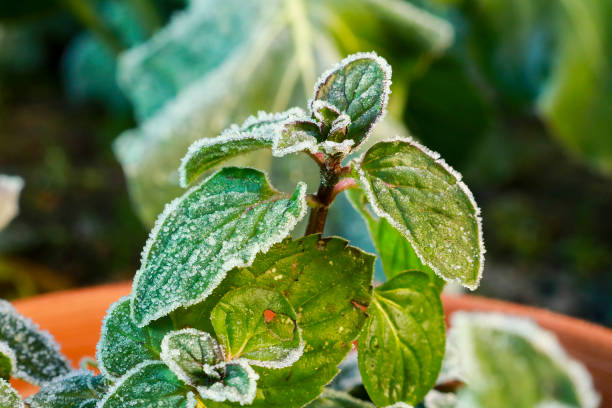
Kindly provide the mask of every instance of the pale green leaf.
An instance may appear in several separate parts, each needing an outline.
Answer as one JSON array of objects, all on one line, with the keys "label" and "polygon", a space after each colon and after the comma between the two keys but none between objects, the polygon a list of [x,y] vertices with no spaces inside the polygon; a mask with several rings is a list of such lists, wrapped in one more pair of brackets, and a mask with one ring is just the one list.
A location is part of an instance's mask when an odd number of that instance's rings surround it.
[{"label": "pale green leaf", "polygon": [[229,291],[212,310],[210,318],[219,342],[224,348],[227,360],[238,358],[243,358],[251,364],[271,368],[280,368],[289,366],[299,359],[303,352],[303,345],[296,321],[297,317],[295,312],[285,297],[277,291],[258,288],[244,287]]},{"label": "pale green leaf", "polygon": [[18,202],[19,196],[25,182],[20,177],[12,176],[0,175],[0,231],[18,214],[19,210]]},{"label": "pale green leaf", "polygon": [[5,408],[25,408],[24,404],[16,390],[14,390],[8,382],[1,378],[0,379],[0,407]]},{"label": "pale green leaf", "polygon": [[66,374],[71,370],[68,360],[59,352],[59,346],[48,332],[41,331],[31,320],[19,314],[10,303],[0,300],[0,341],[5,342],[15,355],[15,366],[12,373],[15,377],[23,379],[34,384],[40,385],[50,381],[56,377]]},{"label": "pale green leaf", "polygon": [[468,399],[474,402],[473,407],[497,407],[501,408],[530,407],[553,403],[582,408],[594,408],[599,406],[599,397],[594,390],[589,373],[580,363],[570,358],[562,348],[555,336],[528,319],[493,313],[479,313],[457,312],[452,316],[449,343],[453,343],[454,358],[459,362],[464,380],[468,385],[459,395],[459,400]]},{"label": "pale green leaf", "polygon": [[421,262],[408,240],[398,231],[392,227],[386,219],[378,217],[367,208],[367,198],[364,192],[359,189],[352,189],[347,191],[347,196],[352,205],[362,216],[365,220],[369,230],[371,237],[380,257],[386,277],[390,279],[405,271],[412,270],[427,272],[442,291],[445,282],[440,278],[427,266]]},{"label": "pale green leaf", "polygon": [[266,250],[287,236],[306,211],[305,194],[306,187],[302,182],[291,197],[278,192],[270,186],[264,174],[256,170],[231,167],[222,170],[168,205],[160,216],[143,252],[141,267],[135,276],[132,298],[132,317],[138,326],[143,326],[151,321],[164,316],[179,307],[192,305],[205,299],[223,279],[227,271],[237,266],[248,266],[258,253]]},{"label": "pale green leaf", "polygon": [[443,393],[433,389],[425,396],[424,404],[426,408],[459,408],[457,399],[457,395],[453,393]]},{"label": "pale green leaf", "polygon": [[275,139],[273,145],[273,155],[277,157],[281,157],[289,154],[307,150],[310,151],[316,151],[315,148],[321,137],[321,131],[318,124],[312,120],[304,119],[299,119],[285,124],[279,135]]},{"label": "pale green leaf", "polygon": [[39,392],[26,400],[26,403],[32,408],[84,408],[89,407],[91,403],[101,400],[108,388],[106,380],[101,376],[95,376],[92,372],[84,370],[78,370],[57,378],[51,382],[44,385]]},{"label": "pale green leaf", "polygon": [[[337,238],[321,238],[316,234],[295,241],[286,241],[273,247],[266,253],[258,256],[251,267],[234,269],[206,301],[187,311],[173,313],[173,319],[182,326],[195,326],[207,316],[219,300],[230,290],[242,287],[254,287],[278,291],[284,295],[298,315],[298,323],[304,343],[304,352],[297,362],[283,369],[253,368],[259,375],[257,395],[253,403],[254,408],[284,408],[301,407],[317,397],[338,372],[338,366],[351,348],[351,343],[358,335],[366,319],[365,310],[370,302],[374,257],[348,245],[347,241]],[[207,401],[206,406],[210,408],[234,406],[225,403],[217,404]],[[197,327],[208,332],[213,328]]]},{"label": "pale green leaf", "polygon": [[360,183],[366,192],[369,201],[376,214],[385,219],[406,237],[422,262],[447,281],[455,280],[472,290],[478,287],[484,263],[484,246],[478,208],[471,193],[458,174],[434,153],[410,139],[398,139],[391,141],[378,143],[368,150],[362,158],[358,170]]},{"label": "pale green leaf", "polygon": [[270,148],[275,140],[285,132],[285,123],[293,121],[297,118],[304,118],[305,114],[300,108],[294,108],[285,112],[276,114],[268,114],[262,111],[256,116],[251,116],[240,126],[234,124],[222,132],[220,136],[213,138],[204,138],[197,141],[189,147],[188,153],[183,159],[179,171],[181,186],[185,187],[194,181],[206,171],[233,157],[264,148]]},{"label": "pale green leaf", "polygon": [[415,404],[420,402],[434,385],[441,367],[445,348],[445,332],[444,313],[437,286],[432,282],[427,274],[420,272],[406,272],[397,276],[375,289],[372,304],[368,310],[369,316],[364,329],[358,340],[359,366],[364,385],[370,397],[377,406],[386,406],[401,402],[408,404]]},{"label": "pale green leaf", "polygon": [[[349,56],[337,65],[322,75],[315,87],[314,99],[326,101],[348,115],[351,122],[345,137],[354,141],[357,146],[368,136],[372,128],[385,112],[389,97],[391,80],[391,68],[385,60],[374,53],[360,53]],[[336,139],[335,142],[341,142],[345,139]]]},{"label": "pale green leaf", "polygon": [[97,408],[123,408],[127,407],[142,408],[148,407],[167,408],[196,408],[195,396],[162,361],[149,361],[136,366],[117,381],[100,402]]},{"label": "pale green leaf", "polygon": [[219,346],[218,342],[208,333],[191,328],[185,328],[185,329],[169,332],[164,338],[161,345],[162,350],[160,357],[173,372],[185,383],[194,386],[207,385],[220,379],[223,375],[223,366],[215,367],[225,362],[225,353],[223,348]]},{"label": "pale green leaf", "polygon": [[333,390],[326,387],[321,396],[306,406],[305,408],[375,408],[375,406],[368,402],[354,398],[350,394]]},{"label": "pale green leaf", "polygon": [[612,4],[608,1],[592,0],[558,2],[562,16],[559,55],[556,59],[550,82],[538,101],[538,109],[554,135],[572,153],[607,175],[612,175],[612,139],[609,132],[612,127],[612,28],[610,24],[612,17]]},{"label": "pale green leaf", "polygon": [[140,328],[132,321],[130,313],[130,297],[124,297],[110,307],[103,322],[100,339],[98,343],[96,357],[98,361],[100,370],[106,377],[113,380],[123,375],[132,368],[145,361],[159,359],[161,339],[166,332],[172,329],[172,325],[168,318],[158,320],[144,328]]},{"label": "pale green leaf", "polygon": [[14,353],[12,349],[4,342],[0,341],[0,379],[9,380],[13,371],[16,366],[16,358]]}]

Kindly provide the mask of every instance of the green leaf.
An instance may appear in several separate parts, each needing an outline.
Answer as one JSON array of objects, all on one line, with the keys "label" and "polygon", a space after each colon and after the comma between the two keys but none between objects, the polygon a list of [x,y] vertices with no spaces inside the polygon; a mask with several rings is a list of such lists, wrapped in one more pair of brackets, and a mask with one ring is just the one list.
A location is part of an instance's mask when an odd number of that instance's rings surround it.
[{"label": "green leaf", "polygon": [[16,360],[15,355],[12,349],[4,342],[0,341],[0,379],[9,380],[13,371],[16,366]]},{"label": "green leaf", "polygon": [[169,332],[164,338],[161,345],[162,349],[160,357],[173,372],[184,382],[195,387],[202,385],[207,385],[221,378],[223,373],[222,368],[214,367],[225,362],[225,353],[216,340],[208,333],[191,328],[185,328],[185,329]]},{"label": "green leaf", "polygon": [[350,394],[333,390],[326,387],[321,396],[306,406],[305,408],[375,408],[375,406],[368,402],[354,398]]},{"label": "green leaf", "polygon": [[303,354],[303,346],[296,322],[297,318],[296,313],[283,295],[276,291],[257,288],[242,287],[229,292],[222,298],[212,311],[210,318],[219,342],[224,347],[227,361],[240,357],[247,360],[250,364],[273,368],[282,368],[292,364]]},{"label": "green leaf", "polygon": [[370,397],[377,406],[386,406],[401,402],[409,404],[416,404],[423,400],[428,391],[434,386],[442,365],[445,347],[445,332],[444,313],[437,286],[423,272],[407,272],[397,276],[375,289],[372,304],[368,310],[370,315],[363,331],[358,340],[359,366],[364,385]]},{"label": "green leaf", "polygon": [[533,407],[546,403],[556,403],[565,406],[592,408],[599,406],[599,397],[594,390],[589,373],[580,363],[572,359],[566,354],[553,334],[542,329],[532,321],[528,319],[493,313],[479,313],[457,312],[452,316],[451,328],[449,335],[449,349],[453,353],[445,358],[452,358],[458,362],[463,380],[468,385],[459,395],[460,400],[465,398],[475,402],[469,406],[484,407]]},{"label": "green leaf", "polygon": [[408,241],[401,233],[391,226],[385,218],[380,218],[371,213],[367,207],[367,198],[364,192],[359,189],[347,190],[347,196],[352,205],[362,216],[365,220],[369,230],[371,237],[380,257],[386,277],[390,279],[405,271],[412,270],[416,270],[428,273],[433,282],[437,284],[441,291],[444,286],[444,281],[435,274],[432,269],[423,264]]},{"label": "green leaf", "polygon": [[0,377],[0,407],[5,408],[25,408],[24,404],[16,390],[12,388],[10,384],[6,381]]},{"label": "green leaf", "polygon": [[[261,367],[253,367],[259,376],[257,395],[253,407],[280,408],[301,407],[320,395],[324,386],[329,383],[338,372],[338,366],[351,348],[351,343],[358,335],[366,319],[365,309],[370,304],[374,257],[348,245],[347,241],[337,238],[321,238],[316,234],[294,241],[286,241],[273,247],[267,252],[258,256],[251,267],[234,269],[206,301],[190,310],[174,312],[173,317],[181,326],[195,326],[207,316],[221,298],[232,289],[243,287],[252,287],[276,290],[284,295],[298,315],[298,323],[304,343],[304,352],[297,362],[283,369],[272,369]],[[206,406],[210,408],[227,407],[232,405],[214,403],[207,401]],[[203,327],[198,327],[202,330],[213,330]]]},{"label": "green leaf", "polygon": [[91,403],[99,401],[107,391],[108,387],[106,380],[101,376],[95,376],[92,372],[84,370],[79,370],[58,378],[49,383],[45,384],[38,393],[27,399],[26,402],[32,408],[65,408],[69,407],[80,408],[85,408],[91,406]]},{"label": "green leaf", "polygon": [[209,386],[201,386],[197,387],[198,392],[202,398],[209,400],[220,402],[227,401],[237,403],[241,405],[250,405],[256,396],[258,375],[248,363],[242,359],[238,359],[224,365],[224,374],[221,381],[216,382]]},{"label": "green leaf", "polygon": [[306,187],[302,182],[291,197],[275,191],[269,184],[264,174],[256,170],[230,167],[221,170],[168,205],[160,216],[143,252],[141,267],[135,276],[132,303],[132,316],[137,325],[141,327],[154,320],[164,316],[179,307],[198,303],[207,297],[233,267],[249,265],[258,253],[266,250],[287,236],[306,211],[305,195]]},{"label": "green leaf", "polygon": [[99,408],[151,407],[166,408],[196,408],[195,396],[162,361],[148,361],[140,364],[128,372],[117,382],[113,386],[98,405]]},{"label": "green leaf", "polygon": [[59,352],[59,346],[48,332],[41,331],[31,320],[20,315],[9,302],[0,300],[0,341],[5,342],[15,355],[15,366],[13,370],[13,375],[36,385],[41,385],[59,376],[66,374],[71,370],[68,360]]},{"label": "green leaf", "polygon": [[434,153],[412,140],[399,139],[392,141],[378,143],[368,150],[361,160],[358,169],[360,183],[366,192],[368,199],[375,213],[386,220],[406,237],[422,262],[447,281],[457,280],[463,285],[473,290],[479,286],[484,260],[484,246],[478,208],[471,193],[458,174]]},{"label": "green leaf", "polygon": [[167,318],[156,321],[144,328],[139,328],[132,320],[130,314],[130,297],[124,297],[110,307],[103,322],[100,339],[98,343],[96,357],[98,361],[100,370],[107,378],[114,380],[120,377],[137,365],[145,361],[158,359],[160,352],[160,344],[164,333],[172,329],[171,321]]},{"label": "green leaf", "polygon": [[[369,134],[372,128],[385,112],[390,92],[391,74],[391,68],[385,60],[374,53],[359,53],[350,56],[343,60],[336,66],[322,75],[315,87],[314,99],[326,101],[333,105],[341,112],[345,112],[350,118],[351,122],[345,137],[355,141],[355,145],[359,145]],[[332,140],[338,142],[343,140]]]},{"label": "green leaf", "polygon": [[243,404],[250,404],[255,396],[258,376],[244,359],[234,360],[226,363],[230,358],[226,357],[223,347],[208,333],[191,328],[169,332],[163,339],[161,358],[178,377],[187,384],[195,387],[203,398],[221,402],[226,401],[239,402]]},{"label": "green leaf", "polygon": [[232,125],[222,132],[220,136],[213,138],[204,138],[197,141],[190,146],[187,154],[183,159],[179,170],[181,186],[185,187],[194,181],[206,171],[233,157],[264,148],[272,148],[273,141],[283,133],[287,123],[306,116],[300,108],[293,108],[285,112],[274,114],[268,114],[262,111],[256,116],[251,116],[241,125]]}]

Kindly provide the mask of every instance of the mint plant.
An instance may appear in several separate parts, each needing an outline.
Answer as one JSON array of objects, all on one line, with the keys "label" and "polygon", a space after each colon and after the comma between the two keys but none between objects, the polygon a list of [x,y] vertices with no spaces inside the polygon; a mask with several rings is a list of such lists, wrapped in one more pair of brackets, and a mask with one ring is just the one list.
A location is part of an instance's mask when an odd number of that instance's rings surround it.
[{"label": "mint plant", "polygon": [[[185,194],[171,202],[160,215],[144,249],[131,294],[112,305],[104,321],[96,355],[100,376],[88,370],[72,371],[52,341],[4,302],[0,311],[0,367],[5,378],[10,374],[43,385],[40,392],[26,400],[27,406],[52,408],[195,407],[219,408],[246,405],[257,407],[372,407],[370,403],[324,388],[338,373],[338,366],[357,343],[359,369],[366,392],[377,407],[406,407],[423,401],[438,380],[445,353],[445,325],[440,293],[445,281],[454,281],[475,290],[481,277],[484,251],[478,208],[460,176],[437,155],[411,139],[393,138],[375,144],[365,152],[358,151],[384,113],[390,95],[391,69],[385,60],[370,52],[350,56],[320,76],[307,112],[296,107],[280,114],[259,113],[215,138],[198,141],[189,150],[179,169],[183,186],[194,184]],[[320,168],[320,186],[310,195],[302,182],[289,192],[278,192],[259,169],[226,167],[198,182],[204,173],[232,157],[259,149],[270,149],[276,157],[302,152],[312,158]],[[372,284],[375,258],[338,237],[323,237],[328,208],[342,191],[350,191],[350,199],[364,217],[381,257],[389,281],[374,289]],[[24,406],[6,382],[2,382],[3,407]],[[289,236],[309,210],[305,236],[293,239]]]}]

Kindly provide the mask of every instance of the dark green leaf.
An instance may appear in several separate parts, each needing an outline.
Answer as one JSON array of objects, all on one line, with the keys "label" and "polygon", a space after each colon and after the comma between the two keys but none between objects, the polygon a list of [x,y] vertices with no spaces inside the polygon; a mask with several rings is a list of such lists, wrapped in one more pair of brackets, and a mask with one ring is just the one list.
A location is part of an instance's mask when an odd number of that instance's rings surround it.
[{"label": "dark green leaf", "polygon": [[376,214],[385,219],[406,237],[421,260],[426,265],[447,281],[456,280],[472,290],[478,287],[484,261],[484,248],[478,208],[471,193],[458,174],[434,153],[412,140],[397,139],[393,141],[378,143],[368,150],[362,159],[358,170],[360,183],[367,193],[368,200]]},{"label": "dark green leaf", "polygon": [[195,396],[168,368],[162,361],[151,361],[140,364],[122,377],[108,392],[98,406],[100,408],[149,407],[168,408],[196,408]]},{"label": "dark green leaf", "polygon": [[235,156],[264,148],[272,148],[273,141],[286,132],[285,124],[298,118],[302,118],[306,115],[300,108],[294,108],[285,112],[276,114],[269,114],[261,112],[256,116],[251,116],[240,126],[232,125],[217,137],[200,139],[190,146],[188,153],[183,159],[179,170],[182,187],[186,187],[206,171]]},{"label": "dark green leaf", "polygon": [[458,364],[458,373],[467,386],[459,395],[459,400],[474,401],[470,406],[507,408],[524,407],[535,407],[545,403],[550,403],[564,406],[596,408],[599,404],[599,397],[593,388],[590,375],[582,365],[568,356],[553,334],[542,329],[535,323],[528,319],[493,313],[476,313],[458,312],[453,315],[449,340],[449,349],[452,353],[445,358],[451,359]]},{"label": "dark green leaf", "polygon": [[354,398],[350,394],[326,388],[321,396],[306,406],[305,408],[376,408],[373,404]]},{"label": "dark green leaf", "polygon": [[179,307],[197,303],[206,298],[223,279],[227,271],[237,266],[248,266],[259,252],[264,251],[287,236],[306,211],[305,194],[306,186],[301,183],[291,197],[276,191],[270,186],[264,174],[256,170],[231,167],[223,169],[167,206],[160,216],[143,252],[142,265],[135,278],[132,301],[132,316],[138,326],[143,326],[151,321],[164,316]]},{"label": "dark green leaf", "polygon": [[0,379],[0,407],[5,408],[23,408],[25,407],[19,395],[16,390],[14,390],[8,382],[1,378]]},{"label": "dark green leaf", "polygon": [[[343,60],[338,65],[322,75],[315,87],[314,99],[326,101],[336,107],[339,111],[347,114],[351,121],[346,138],[354,140],[356,146],[367,138],[372,128],[385,111],[388,101],[390,91],[391,69],[385,60],[372,53],[359,53],[350,56]],[[333,140],[339,143],[343,140]]]},{"label": "dark green leaf", "polygon": [[444,313],[437,286],[429,278],[427,274],[420,272],[406,272],[397,276],[375,289],[372,304],[368,310],[369,316],[365,327],[358,340],[359,366],[364,385],[370,397],[377,406],[386,406],[401,402],[409,404],[416,404],[422,400],[435,383],[441,368],[445,347],[445,332]]},{"label": "dark green leaf", "polygon": [[[295,364],[282,369],[254,368],[259,375],[257,396],[253,403],[254,408],[284,408],[301,407],[317,397],[338,372],[337,367],[351,349],[351,343],[359,333],[366,318],[365,310],[370,302],[374,257],[348,245],[345,240],[334,238],[321,239],[318,235],[312,235],[296,241],[286,241],[271,248],[267,253],[259,255],[251,267],[234,269],[205,302],[189,310],[175,312],[172,317],[182,326],[194,326],[202,322],[223,295],[230,290],[244,286],[277,290],[285,296],[298,315],[298,323],[305,345],[303,354]],[[209,408],[235,406],[207,401],[205,405]],[[213,328],[198,327],[207,331]]]},{"label": "dark green leaf", "polygon": [[26,403],[32,408],[68,408],[66,407],[83,408],[88,407],[93,402],[99,401],[107,391],[108,387],[106,380],[101,376],[95,376],[92,372],[84,370],[79,370],[58,378],[49,383],[44,385],[38,393],[26,400]]},{"label": "dark green leaf", "polygon": [[246,361],[239,359],[226,364],[223,369],[224,371],[222,380],[215,383],[209,386],[197,386],[198,392],[202,398],[214,401],[222,402],[227,401],[244,405],[250,405],[253,401],[255,397],[257,389],[257,381],[259,377]]},{"label": "dark green leaf", "polygon": [[277,291],[251,287],[243,287],[228,292],[212,310],[210,318],[219,342],[224,348],[226,360],[232,360],[236,358],[246,359],[250,364],[273,368],[279,368],[286,367],[294,363],[303,354],[303,346],[296,322],[297,316],[291,305],[285,297]]},{"label": "dark green leaf", "polygon": [[59,376],[66,374],[70,371],[70,366],[67,360],[59,351],[59,347],[49,333],[41,331],[31,320],[18,314],[9,302],[0,300],[0,341],[5,342],[14,353],[16,364],[13,370],[13,375],[18,378],[24,379],[34,384],[41,385]]},{"label": "dark green leaf", "polygon": [[0,379],[9,380],[13,371],[16,366],[16,359],[14,353],[6,343],[0,341]]},{"label": "dark green leaf", "polygon": [[359,189],[352,189],[347,191],[347,195],[356,210],[362,215],[365,220],[381,260],[385,274],[390,279],[405,271],[412,270],[427,272],[434,283],[438,285],[441,291],[444,286],[444,281],[440,278],[427,266],[423,264],[408,241],[401,233],[391,226],[385,218],[380,218],[371,213],[367,207],[367,198],[364,192]]},{"label": "dark green leaf", "polygon": [[145,361],[159,358],[161,338],[165,332],[172,330],[172,324],[167,318],[156,321],[144,328],[139,328],[132,320],[130,314],[130,298],[124,297],[112,305],[108,311],[102,326],[101,335],[97,348],[96,357],[99,363],[100,371],[110,379],[115,379],[123,375],[132,368]]}]

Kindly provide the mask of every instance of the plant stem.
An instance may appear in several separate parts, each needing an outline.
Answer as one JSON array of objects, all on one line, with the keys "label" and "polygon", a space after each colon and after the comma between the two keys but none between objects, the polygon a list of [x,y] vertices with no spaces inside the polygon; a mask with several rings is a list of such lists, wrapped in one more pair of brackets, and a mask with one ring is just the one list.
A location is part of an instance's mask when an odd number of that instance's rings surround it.
[{"label": "plant stem", "polygon": [[[320,164],[320,186],[314,198],[317,204],[311,211],[306,231],[306,235],[323,233],[328,212],[330,206],[337,194],[341,191],[336,188],[339,185],[340,177],[344,169],[340,164],[341,158],[332,158]],[[351,188],[342,186],[342,189]]]}]

